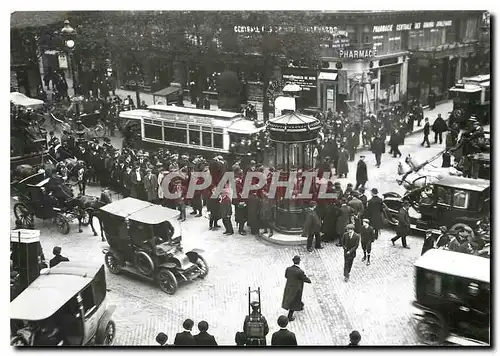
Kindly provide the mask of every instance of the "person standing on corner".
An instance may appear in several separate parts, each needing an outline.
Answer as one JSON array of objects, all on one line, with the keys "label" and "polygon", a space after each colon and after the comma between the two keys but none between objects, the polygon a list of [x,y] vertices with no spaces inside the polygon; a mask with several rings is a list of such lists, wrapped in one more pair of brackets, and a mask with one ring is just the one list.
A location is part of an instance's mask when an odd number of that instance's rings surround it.
[{"label": "person standing on corner", "polygon": [[344,236],[343,240],[344,256],[344,280],[346,283],[349,279],[352,266],[353,262],[356,255],[356,250],[359,246],[360,238],[359,234],[355,233],[353,224],[347,224],[347,231]]},{"label": "person standing on corner", "polygon": [[304,307],[304,303],[302,302],[302,298],[304,283],[311,283],[311,281],[299,266],[300,262],[300,256],[295,255],[292,260],[294,264],[286,269],[285,273],[285,277],[287,280],[285,287],[282,303],[282,308],[289,311],[288,314],[288,320],[292,321],[296,319],[293,315],[294,311],[302,311]]},{"label": "person standing on corner", "polygon": [[231,199],[229,198],[229,194],[227,191],[223,191],[221,195],[219,209],[220,217],[222,218],[222,222],[224,226],[226,231],[222,234],[229,236],[234,234],[234,231],[233,226],[231,220],[232,210],[231,203]]},{"label": "person standing on corner", "polygon": [[429,138],[428,137],[430,133],[430,128],[429,119],[427,118],[425,118],[425,122],[423,130],[424,138],[421,144],[421,146],[424,146],[424,142],[427,146],[425,147],[429,148],[430,146]]},{"label": "person standing on corner", "polygon": [[287,317],[283,315],[280,315],[277,321],[280,330],[273,333],[271,342],[271,346],[297,346],[297,342],[295,334],[287,329],[287,324],[288,326],[289,321]]},{"label": "person standing on corner", "polygon": [[403,207],[399,210],[398,218],[397,235],[391,239],[392,243],[394,247],[396,241],[401,237],[403,247],[408,249],[410,248],[407,244],[406,237],[411,231],[410,221],[410,217],[408,211],[410,204],[406,199],[403,203]]},{"label": "person standing on corner", "polygon": [[321,228],[321,221],[316,211],[317,202],[311,201],[309,204],[310,209],[306,216],[306,219],[304,224],[302,236],[307,236],[307,249],[310,253],[312,250],[312,246],[313,240],[315,237],[315,249],[322,249],[321,242],[320,234]]},{"label": "person standing on corner", "polygon": [[434,143],[437,143],[439,138],[439,144],[442,144],[443,139],[442,138],[442,134],[448,130],[448,127],[445,121],[441,116],[441,114],[438,114],[438,116],[434,122],[432,126],[432,130],[435,134],[434,139]]}]

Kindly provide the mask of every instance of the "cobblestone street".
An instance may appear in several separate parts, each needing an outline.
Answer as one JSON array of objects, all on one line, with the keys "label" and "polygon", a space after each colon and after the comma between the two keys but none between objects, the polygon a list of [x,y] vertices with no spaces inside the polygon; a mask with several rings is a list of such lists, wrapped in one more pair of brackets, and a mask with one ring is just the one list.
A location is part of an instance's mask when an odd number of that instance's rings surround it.
[{"label": "cobblestone street", "polygon": [[[155,285],[126,274],[116,276],[108,273],[109,302],[118,305],[114,316],[118,327],[116,345],[154,345],[156,333],[162,331],[168,334],[171,342],[186,317],[195,321],[208,320],[210,331],[221,345],[233,345],[235,332],[241,331],[248,306],[247,289],[260,287],[262,291],[262,309],[270,325],[270,335],[278,329],[276,322],[278,316],[287,312],[280,308],[285,282],[284,271],[292,263],[291,258],[297,254],[302,256],[302,267],[313,283],[306,285],[303,298],[305,308],[289,326],[295,332],[300,345],[347,345],[349,333],[354,329],[361,332],[363,345],[417,345],[411,317],[411,303],[414,297],[413,263],[420,254],[422,237],[409,237],[409,251],[398,245],[394,248],[389,240],[395,234],[390,230],[384,230],[373,246],[371,266],[361,263],[362,251],[359,247],[349,283],[343,281],[343,250],[330,243],[324,244],[324,249],[308,253],[304,246],[287,247],[271,244],[252,236],[222,235],[222,231],[208,231],[208,220],[204,217],[196,218],[188,214],[188,220],[182,224],[183,246],[186,251],[194,247],[206,250],[203,255],[209,264],[210,271],[206,279],[182,285],[174,296],[166,295]],[[102,248],[108,246],[91,233],[90,227],[78,234],[76,223],[71,224],[71,234],[64,236],[57,232],[50,222],[37,221],[37,226],[41,231],[41,240],[46,257],[50,259],[53,246],[62,246],[63,254],[73,261],[103,262]],[[383,155],[381,168],[375,168],[374,156],[365,151],[360,151],[349,165],[350,172],[347,178],[340,179],[343,186],[353,180],[357,159],[361,153],[366,153],[369,179],[367,187],[378,187],[380,192],[403,190],[395,182],[398,159]],[[416,133],[406,139],[406,145],[401,147],[403,155],[410,153],[423,161],[444,149],[442,144],[423,150],[419,144],[421,133]],[[88,195],[100,195],[100,187],[88,187]],[[444,117],[449,110],[449,103],[439,107]],[[435,117],[433,113],[429,115],[431,123]],[[15,219],[11,211],[11,223]]]}]

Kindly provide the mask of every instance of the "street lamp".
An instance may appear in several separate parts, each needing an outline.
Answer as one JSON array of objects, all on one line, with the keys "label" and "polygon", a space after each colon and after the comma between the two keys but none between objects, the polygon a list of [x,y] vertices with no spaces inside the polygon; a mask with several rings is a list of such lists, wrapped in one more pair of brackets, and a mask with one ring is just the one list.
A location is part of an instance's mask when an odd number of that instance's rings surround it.
[{"label": "street lamp", "polygon": [[70,23],[67,19],[64,23],[64,27],[60,30],[63,37],[66,51],[68,53],[73,83],[74,97],[77,93],[77,87],[75,73],[74,68],[75,64],[73,55],[73,51],[75,47],[75,43],[74,38],[78,32],[73,28],[71,27]]}]

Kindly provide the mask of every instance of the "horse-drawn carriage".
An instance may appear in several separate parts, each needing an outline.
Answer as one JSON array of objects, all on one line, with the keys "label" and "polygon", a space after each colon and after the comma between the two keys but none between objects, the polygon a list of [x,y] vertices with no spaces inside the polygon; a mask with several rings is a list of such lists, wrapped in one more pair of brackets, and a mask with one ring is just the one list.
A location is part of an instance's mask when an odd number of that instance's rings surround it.
[{"label": "horse-drawn carriage", "polygon": [[68,184],[61,181],[54,183],[52,177],[47,178],[43,171],[18,181],[14,181],[11,185],[16,195],[12,198],[18,202],[14,204],[14,213],[17,220],[24,226],[34,226],[34,217],[46,220],[52,219],[62,234],[68,234],[70,230],[70,222],[76,218],[79,222],[79,232],[81,232],[81,226],[87,226],[90,222],[90,216],[83,201],[84,196],[79,196],[75,198],[72,189]]},{"label": "horse-drawn carriage", "polygon": [[117,274],[125,270],[154,281],[166,294],[173,294],[177,291],[179,281],[188,281],[206,277],[208,273],[208,266],[201,254],[202,250],[196,249],[184,253],[180,243],[182,238],[179,223],[176,221],[179,215],[178,211],[132,198],[126,198],[101,207],[99,214],[99,219],[110,247],[103,250],[106,266],[111,273]]}]

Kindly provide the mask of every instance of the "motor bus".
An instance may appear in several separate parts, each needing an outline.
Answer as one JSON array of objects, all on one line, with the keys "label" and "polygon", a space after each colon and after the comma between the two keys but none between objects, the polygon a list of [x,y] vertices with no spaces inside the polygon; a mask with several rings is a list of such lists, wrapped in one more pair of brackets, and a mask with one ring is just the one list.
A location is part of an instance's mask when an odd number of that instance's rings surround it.
[{"label": "motor bus", "polygon": [[479,75],[472,77],[465,77],[448,90],[450,94],[449,98],[453,100],[453,108],[452,117],[453,121],[463,125],[472,115],[475,115],[480,123],[484,126],[490,122],[490,96],[491,92],[490,85],[490,74],[485,75]]}]

